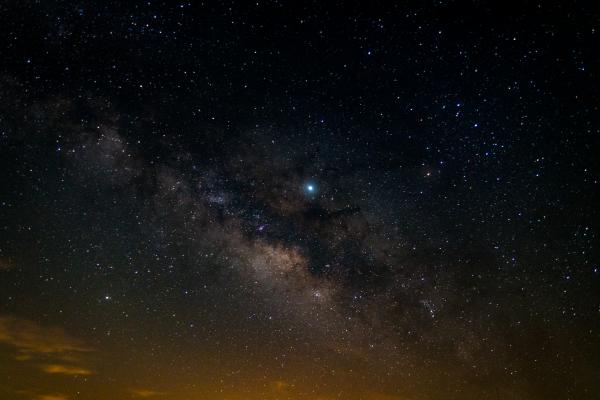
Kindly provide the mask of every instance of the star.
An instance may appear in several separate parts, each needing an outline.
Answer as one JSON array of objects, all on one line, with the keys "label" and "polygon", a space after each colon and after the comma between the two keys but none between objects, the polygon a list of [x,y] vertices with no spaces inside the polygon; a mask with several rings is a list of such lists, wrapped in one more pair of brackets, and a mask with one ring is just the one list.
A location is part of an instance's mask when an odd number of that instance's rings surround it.
[{"label": "star", "polygon": [[304,189],[305,193],[309,195],[313,195],[317,193],[317,188],[316,184],[312,182],[309,182],[305,184]]}]

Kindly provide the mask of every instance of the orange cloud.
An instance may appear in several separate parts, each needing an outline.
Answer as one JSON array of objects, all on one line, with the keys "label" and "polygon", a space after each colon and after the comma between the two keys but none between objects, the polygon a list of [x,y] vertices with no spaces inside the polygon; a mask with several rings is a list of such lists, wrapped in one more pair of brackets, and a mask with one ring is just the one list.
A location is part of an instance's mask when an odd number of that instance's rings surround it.
[{"label": "orange cloud", "polygon": [[24,361],[31,360],[33,357],[31,355],[27,354],[19,354],[14,356],[14,359],[18,361]]},{"label": "orange cloud", "polygon": [[367,399],[370,400],[409,400],[408,398],[399,396],[386,394],[382,393],[371,393],[367,395]]},{"label": "orange cloud", "polygon": [[19,390],[16,392],[20,397],[27,398],[33,400],[68,400],[71,398],[63,394],[55,393],[52,394],[42,393],[40,391],[36,390],[24,389],[26,390]]},{"label": "orange cloud", "polygon": [[288,389],[290,385],[289,383],[283,380],[277,380],[271,383],[274,390],[279,391],[284,391]]},{"label": "orange cloud", "polygon": [[138,389],[132,389],[131,392],[134,396],[146,398],[149,397],[158,396],[164,394],[161,392],[156,391],[149,389],[145,389],[142,388]]},{"label": "orange cloud", "polygon": [[42,371],[51,374],[60,374],[77,376],[78,375],[92,375],[93,371],[85,368],[74,366],[65,365],[59,364],[48,364],[41,367]]},{"label": "orange cloud", "polygon": [[32,321],[8,316],[0,316],[0,342],[13,347],[19,352],[21,356],[50,355],[55,355],[64,356],[75,353],[81,353],[93,351],[90,347],[86,346],[80,341],[70,336],[60,328],[52,327],[44,327]]},{"label": "orange cloud", "polygon": [[[43,326],[26,319],[0,315],[0,343],[12,347],[16,352],[14,359],[25,362],[37,359],[42,359],[47,363],[40,366],[42,371],[49,374],[75,375],[90,375],[94,372],[84,366],[72,365],[74,363],[82,363],[83,355],[94,350],[77,339],[69,335],[60,328]],[[46,396],[57,396],[61,399],[60,395],[42,395]],[[54,400],[50,397],[46,400]],[[33,398],[37,400],[39,396]]]},{"label": "orange cloud", "polygon": [[38,395],[33,398],[36,400],[68,400],[68,397],[64,396],[66,395],[56,394],[41,394],[43,395]]}]

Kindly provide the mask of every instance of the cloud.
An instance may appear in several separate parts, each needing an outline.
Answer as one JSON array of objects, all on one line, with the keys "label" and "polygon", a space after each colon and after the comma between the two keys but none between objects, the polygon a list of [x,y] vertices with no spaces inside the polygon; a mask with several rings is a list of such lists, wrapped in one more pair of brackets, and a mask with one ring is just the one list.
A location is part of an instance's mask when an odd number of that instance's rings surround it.
[{"label": "cloud", "polygon": [[58,394],[39,394],[41,395],[37,395],[33,398],[36,400],[68,400],[68,397],[64,395]]},{"label": "cloud", "polygon": [[290,386],[290,385],[287,381],[281,380],[277,380],[273,382],[272,383],[272,387],[275,391],[279,392],[286,391]]},{"label": "cloud", "polygon": [[94,350],[80,340],[71,336],[59,327],[47,327],[26,319],[10,316],[0,315],[0,343],[13,348],[16,352],[14,359],[25,362],[37,359],[42,359],[48,362],[40,367],[43,372],[50,374],[77,375],[90,375],[94,372],[83,366],[63,364],[65,361],[72,363],[76,362],[81,363],[84,355]]},{"label": "cloud", "polygon": [[42,371],[51,374],[57,374],[72,375],[76,376],[81,375],[92,375],[94,372],[86,368],[59,364],[48,364],[41,367]]},{"label": "cloud", "polygon": [[15,348],[18,352],[20,356],[24,358],[38,356],[60,356],[64,357],[78,353],[85,353],[94,350],[87,346],[81,341],[68,335],[65,331],[60,328],[54,327],[45,327],[29,320],[7,316],[0,316],[0,342]]},{"label": "cloud", "polygon": [[159,396],[163,394],[164,393],[160,392],[154,390],[142,388],[138,388],[136,389],[132,389],[131,392],[134,396],[139,397],[146,398],[150,397]]},{"label": "cloud", "polygon": [[69,400],[70,398],[64,394],[56,393],[41,393],[36,390],[18,390],[16,393],[22,397],[34,400]]},{"label": "cloud", "polygon": [[409,398],[403,397],[381,393],[377,393],[373,392],[375,393],[369,393],[366,398],[369,400],[410,400]]}]

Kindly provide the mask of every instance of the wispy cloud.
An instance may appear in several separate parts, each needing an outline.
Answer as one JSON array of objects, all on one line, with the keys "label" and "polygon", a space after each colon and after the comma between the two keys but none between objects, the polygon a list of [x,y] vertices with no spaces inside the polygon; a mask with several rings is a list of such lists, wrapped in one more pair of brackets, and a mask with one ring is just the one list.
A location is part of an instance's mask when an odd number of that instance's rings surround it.
[{"label": "wispy cloud", "polygon": [[0,316],[0,343],[4,343],[15,348],[22,355],[28,355],[32,356],[41,355],[68,355],[74,353],[82,353],[94,350],[87,346],[77,339],[70,336],[60,328],[52,327],[45,327],[29,320],[7,316]]},{"label": "wispy cloud", "polygon": [[58,394],[40,394],[42,395],[37,395],[33,398],[36,400],[68,400],[68,397],[64,395]]},{"label": "wispy cloud", "polygon": [[70,397],[63,394],[57,393],[40,393],[40,391],[34,390],[20,390],[15,392],[22,397],[33,400],[70,400]]},{"label": "wispy cloud", "polygon": [[42,371],[51,374],[77,375],[92,375],[94,372],[89,369],[81,367],[65,365],[61,364],[49,364],[41,366]]},{"label": "wispy cloud", "polygon": [[382,393],[373,392],[368,394],[367,393],[366,399],[371,400],[409,400],[408,398],[395,395],[386,394]]},{"label": "wispy cloud", "polygon": [[290,385],[287,381],[281,380],[276,380],[272,382],[272,388],[276,391],[286,391],[290,386]]},{"label": "wispy cloud", "polygon": [[138,388],[136,389],[131,389],[131,393],[135,396],[145,398],[163,395],[165,393],[149,389],[142,388]]},{"label": "wispy cloud", "polygon": [[83,355],[94,350],[82,341],[73,337],[60,328],[43,326],[27,319],[0,315],[0,344],[4,344],[14,348],[16,354],[14,358],[20,361],[26,361],[41,359],[49,363],[40,367],[42,371],[51,374],[78,375],[90,375],[94,372],[86,367],[71,364],[81,364],[83,360]]}]

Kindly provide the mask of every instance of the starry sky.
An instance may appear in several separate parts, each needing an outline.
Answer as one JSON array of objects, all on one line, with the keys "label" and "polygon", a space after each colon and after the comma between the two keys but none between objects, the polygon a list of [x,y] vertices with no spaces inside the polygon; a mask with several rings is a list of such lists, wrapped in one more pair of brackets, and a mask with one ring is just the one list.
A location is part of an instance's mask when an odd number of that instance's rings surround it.
[{"label": "starry sky", "polygon": [[402,2],[278,1],[237,2],[4,0],[0,5],[0,396],[1,400],[338,400],[600,399],[600,256],[599,252],[600,14],[585,2],[523,1],[514,6],[488,1],[406,1]]}]

